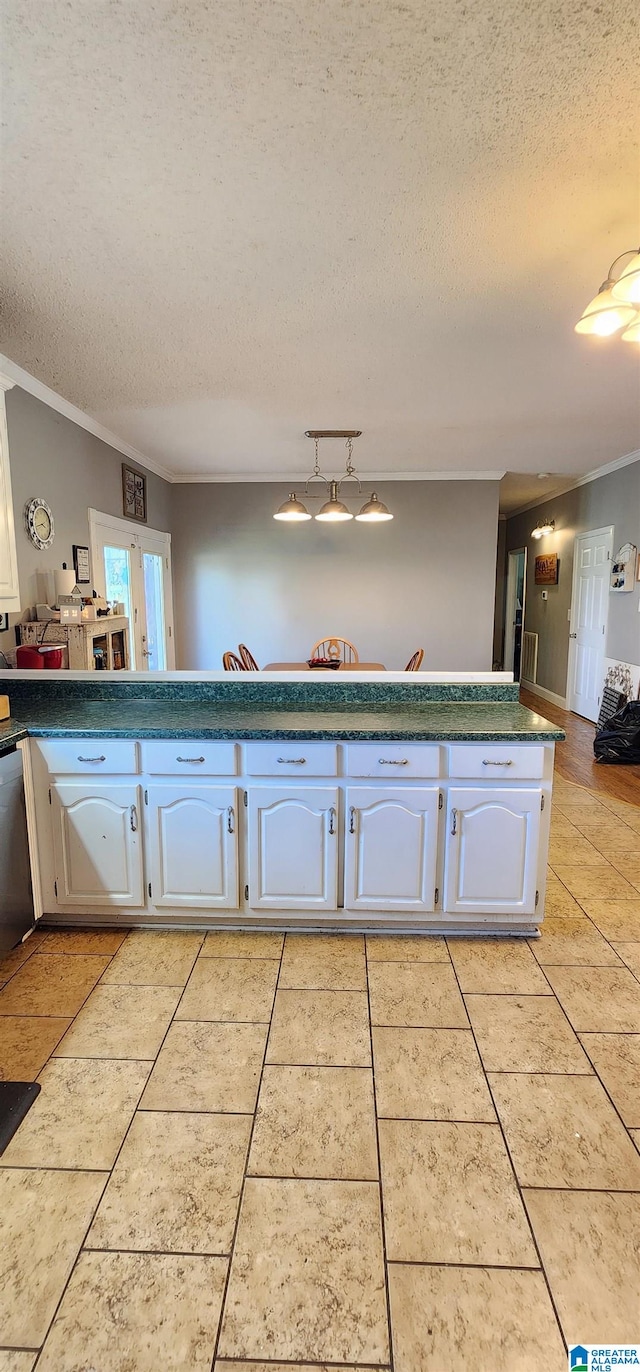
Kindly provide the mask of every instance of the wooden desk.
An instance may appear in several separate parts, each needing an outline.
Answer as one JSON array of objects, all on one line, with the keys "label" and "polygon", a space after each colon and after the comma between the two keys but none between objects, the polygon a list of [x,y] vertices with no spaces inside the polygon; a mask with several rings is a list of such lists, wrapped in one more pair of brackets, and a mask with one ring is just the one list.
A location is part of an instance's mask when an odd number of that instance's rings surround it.
[{"label": "wooden desk", "polygon": [[[314,671],[318,672],[323,670],[333,675],[337,669],[329,668],[310,668],[306,662],[278,662],[266,664],[262,670],[267,671]],[[340,663],[339,671],[386,671],[385,666],[381,663],[369,662]]]}]

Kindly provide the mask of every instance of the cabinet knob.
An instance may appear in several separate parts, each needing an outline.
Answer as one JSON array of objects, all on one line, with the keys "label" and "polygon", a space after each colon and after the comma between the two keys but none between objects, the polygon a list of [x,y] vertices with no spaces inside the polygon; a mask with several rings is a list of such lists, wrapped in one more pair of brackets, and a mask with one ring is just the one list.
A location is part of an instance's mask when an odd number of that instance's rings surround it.
[{"label": "cabinet knob", "polygon": [[451,814],[452,812],[452,818],[451,835],[455,836],[457,832],[457,816],[458,814],[457,809],[453,808]]},{"label": "cabinet knob", "polygon": [[277,764],[292,765],[302,765],[306,763],[306,757],[294,758],[277,757]]},{"label": "cabinet knob", "polygon": [[513,760],[509,759],[505,760],[492,760],[484,759],[482,765],[485,766],[490,766],[507,767],[513,765]]},{"label": "cabinet knob", "polygon": [[99,763],[103,763],[106,759],[105,755],[101,755],[97,757],[83,757],[78,754],[77,760],[82,763],[91,763],[95,764]]},{"label": "cabinet knob", "polygon": [[329,812],[330,819],[329,826],[329,834],[334,835],[336,831],[335,829],[336,809],[332,805]]},{"label": "cabinet knob", "polygon": [[379,765],[392,765],[403,766],[408,765],[409,759],[405,758],[401,759],[387,759],[382,757],[378,759]]},{"label": "cabinet knob", "polygon": [[205,756],[193,757],[184,757],[178,756],[175,760],[179,763],[200,764],[205,762]]},{"label": "cabinet knob", "polygon": [[135,804],[130,806],[130,827],[132,832],[137,832],[138,826],[137,812],[137,808]]},{"label": "cabinet knob", "polygon": [[227,813],[227,829],[229,834],[233,834],[235,830],[235,815],[233,806],[229,806]]},{"label": "cabinet knob", "polygon": [[356,809],[353,805],[350,808],[350,816],[349,831],[351,834],[355,834],[355,827]]}]

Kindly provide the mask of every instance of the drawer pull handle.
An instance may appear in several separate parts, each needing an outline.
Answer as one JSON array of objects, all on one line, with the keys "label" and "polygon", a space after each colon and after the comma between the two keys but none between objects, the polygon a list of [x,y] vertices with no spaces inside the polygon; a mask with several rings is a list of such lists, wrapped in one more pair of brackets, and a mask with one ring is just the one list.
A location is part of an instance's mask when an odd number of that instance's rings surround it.
[{"label": "drawer pull handle", "polygon": [[353,805],[350,808],[350,815],[349,832],[354,835],[355,831],[355,827],[356,809]]},{"label": "drawer pull handle", "polygon": [[101,755],[97,757],[85,757],[78,755],[77,760],[81,763],[103,763],[106,759],[105,755]]},{"label": "drawer pull handle", "polygon": [[134,803],[130,808],[130,827],[132,832],[137,832],[138,827],[137,812],[137,808]]},{"label": "drawer pull handle", "polygon": [[295,758],[291,758],[277,757],[277,764],[294,765],[302,765],[306,763],[306,757]]},{"label": "drawer pull handle", "polygon": [[452,811],[452,818],[451,835],[455,836],[457,832],[457,816],[458,814],[457,809],[453,808]]},{"label": "drawer pull handle", "polygon": [[179,763],[200,764],[205,762],[205,756],[195,757],[184,757],[178,756],[175,760]]},{"label": "drawer pull handle", "polygon": [[235,820],[234,807],[229,805],[227,812],[227,830],[229,834],[233,834],[235,830]]},{"label": "drawer pull handle", "polygon": [[401,759],[387,759],[382,757],[378,759],[379,765],[393,765],[404,766],[409,764],[409,759],[405,758]]},{"label": "drawer pull handle", "polygon": [[334,835],[336,831],[335,829],[336,809],[332,806],[329,811],[330,820],[329,825],[329,834]]},{"label": "drawer pull handle", "polygon": [[513,765],[513,760],[509,759],[505,760],[492,760],[484,759],[482,765],[485,766],[490,766],[507,767]]}]

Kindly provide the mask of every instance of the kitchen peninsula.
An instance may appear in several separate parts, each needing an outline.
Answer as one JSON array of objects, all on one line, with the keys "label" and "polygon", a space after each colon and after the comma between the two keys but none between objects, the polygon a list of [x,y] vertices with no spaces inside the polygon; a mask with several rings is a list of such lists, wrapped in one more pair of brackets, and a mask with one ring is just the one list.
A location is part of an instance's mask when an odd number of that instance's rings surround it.
[{"label": "kitchen peninsula", "polygon": [[563,731],[518,704],[518,687],[503,674],[367,674],[366,680],[272,674],[231,680],[198,674],[118,675],[70,674],[44,681],[15,672],[3,676],[3,689],[11,691],[13,719],[0,726],[0,748],[18,740],[24,752],[36,912],[49,923],[165,927],[239,927],[409,930],[534,935],[543,916],[554,746]]}]

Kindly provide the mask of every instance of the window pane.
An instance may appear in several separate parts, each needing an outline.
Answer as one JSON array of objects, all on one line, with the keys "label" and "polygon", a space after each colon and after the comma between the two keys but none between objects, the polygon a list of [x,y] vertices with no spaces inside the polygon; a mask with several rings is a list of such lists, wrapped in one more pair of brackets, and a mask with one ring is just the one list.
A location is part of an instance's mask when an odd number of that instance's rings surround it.
[{"label": "window pane", "polygon": [[110,601],[122,601],[125,605],[125,612],[132,628],[130,558],[128,549],[114,546],[104,546],[105,583],[106,599]]},{"label": "window pane", "polygon": [[149,670],[164,670],[166,666],[166,651],[164,625],[163,579],[163,556],[153,553],[143,553],[143,570],[145,597],[147,642],[145,646],[148,654],[147,661]]}]

